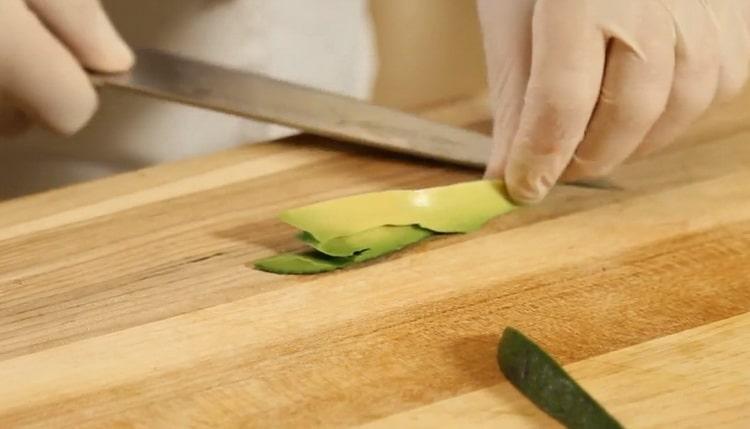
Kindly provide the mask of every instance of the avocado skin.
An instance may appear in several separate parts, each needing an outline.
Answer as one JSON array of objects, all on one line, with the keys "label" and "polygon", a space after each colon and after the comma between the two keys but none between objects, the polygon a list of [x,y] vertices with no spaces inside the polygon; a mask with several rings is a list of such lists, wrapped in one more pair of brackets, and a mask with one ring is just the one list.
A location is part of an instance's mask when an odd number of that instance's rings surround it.
[{"label": "avocado skin", "polygon": [[432,236],[432,232],[413,226],[396,227],[392,226],[384,226],[347,237],[339,243],[333,243],[332,246],[345,256],[331,255],[323,252],[317,247],[321,245],[312,238],[302,233],[300,238],[316,249],[301,253],[289,253],[272,256],[255,262],[255,267],[260,270],[280,274],[314,274],[336,270],[355,264],[378,258],[397,251],[405,247]]}]

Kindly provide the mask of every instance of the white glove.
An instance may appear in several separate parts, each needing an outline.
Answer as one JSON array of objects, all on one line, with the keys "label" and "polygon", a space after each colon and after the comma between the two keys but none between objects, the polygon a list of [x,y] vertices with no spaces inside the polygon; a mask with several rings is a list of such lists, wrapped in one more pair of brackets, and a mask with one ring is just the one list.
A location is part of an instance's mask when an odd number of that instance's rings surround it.
[{"label": "white glove", "polygon": [[0,94],[0,132],[9,133],[17,132],[30,120],[38,120],[56,132],[68,134],[74,133],[87,123],[97,106],[97,96],[83,68],[105,72],[126,71],[134,61],[131,51],[116,32],[97,0],[0,0]]},{"label": "white glove", "polygon": [[750,0],[477,0],[484,38],[490,90],[494,108],[494,150],[485,176],[505,178],[511,197],[523,204],[541,200],[557,181],[602,177],[628,159],[658,150],[671,142],[715,101],[723,102],[738,94],[747,80],[750,55]]}]

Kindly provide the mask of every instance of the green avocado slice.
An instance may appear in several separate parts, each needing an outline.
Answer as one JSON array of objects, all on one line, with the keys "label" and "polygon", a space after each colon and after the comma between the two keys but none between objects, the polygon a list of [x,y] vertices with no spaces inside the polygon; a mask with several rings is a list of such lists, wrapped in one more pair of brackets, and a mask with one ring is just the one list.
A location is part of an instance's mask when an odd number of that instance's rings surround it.
[{"label": "green avocado slice", "polygon": [[415,225],[434,232],[445,233],[465,233],[479,229],[492,218],[516,208],[506,196],[502,182],[486,180],[480,180],[418,190],[396,190],[361,194],[322,202],[288,210],[280,215],[283,221],[309,234],[314,240],[327,246],[328,241],[386,225],[398,226]]},{"label": "green avocado slice", "polygon": [[288,253],[276,255],[255,261],[254,265],[258,270],[279,274],[313,274],[336,270],[352,263],[353,258],[343,258],[331,257],[316,251],[310,251],[303,253]]},{"label": "green avocado slice", "polygon": [[499,181],[480,180],[418,190],[399,190],[368,193],[326,201],[286,211],[281,216],[282,220],[302,231],[297,237],[315,250],[310,252],[279,255],[256,261],[255,265],[258,269],[283,274],[309,274],[331,271],[391,253],[436,234],[455,233],[467,233],[480,228],[492,218],[512,210],[516,207],[505,195],[503,183]]},{"label": "green avocado slice", "polygon": [[540,347],[516,329],[509,327],[504,330],[497,352],[497,361],[502,372],[517,389],[542,410],[568,428],[622,429],[624,427],[598,403],[549,355]]},{"label": "green avocado slice", "polygon": [[348,236],[338,237],[322,243],[318,241],[308,232],[304,231],[298,236],[301,240],[317,250],[331,256],[345,257],[354,255],[360,252],[368,250],[372,253],[378,253],[394,251],[399,249],[406,245],[416,242],[433,235],[431,231],[411,225],[405,226],[382,226]]},{"label": "green avocado slice", "polygon": [[[296,254],[292,253],[276,255],[255,262],[255,267],[264,271],[280,274],[313,274],[336,270],[354,264],[374,259],[399,250],[407,246],[427,238],[434,233],[414,226],[383,226],[349,236],[327,242],[326,246],[322,246],[307,235],[302,234],[302,239],[312,245],[316,250]],[[325,253],[317,247],[343,255],[338,256]]]}]

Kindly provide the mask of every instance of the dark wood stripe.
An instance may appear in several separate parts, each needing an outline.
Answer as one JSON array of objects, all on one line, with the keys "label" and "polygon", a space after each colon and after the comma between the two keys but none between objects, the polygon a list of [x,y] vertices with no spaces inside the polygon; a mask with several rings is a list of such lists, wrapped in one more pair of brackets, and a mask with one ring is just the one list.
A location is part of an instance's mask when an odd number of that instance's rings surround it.
[{"label": "dark wood stripe", "polygon": [[[213,361],[109,390],[52,404],[17,411],[0,416],[3,426],[39,421],[42,411],[46,422],[84,423],[88,418],[105,418],[112,422],[171,416],[184,416],[196,423],[221,417],[221,424],[260,427],[272,422],[292,426],[336,426],[365,422],[501,382],[493,357],[502,327],[512,325],[532,336],[565,364],[750,311],[750,222],[742,222],[650,244],[604,260],[586,260],[577,265],[508,280],[485,289],[394,311],[258,350],[238,350],[232,358]],[[229,412],[224,407],[229,397],[236,406]]]}]

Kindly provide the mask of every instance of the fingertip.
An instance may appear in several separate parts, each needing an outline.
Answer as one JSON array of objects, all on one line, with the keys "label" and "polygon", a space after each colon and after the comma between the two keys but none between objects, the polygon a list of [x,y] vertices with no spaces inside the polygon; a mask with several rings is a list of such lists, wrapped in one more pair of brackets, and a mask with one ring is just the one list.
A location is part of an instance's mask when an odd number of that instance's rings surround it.
[{"label": "fingertip", "polygon": [[548,189],[515,185],[515,186],[508,186],[508,192],[512,200],[519,205],[532,205],[541,202],[546,196],[548,192]]},{"label": "fingertip", "polygon": [[123,41],[119,40],[111,45],[108,49],[99,52],[90,56],[90,59],[86,61],[88,67],[97,71],[109,73],[124,72],[132,68],[135,63],[135,55],[132,49]]},{"label": "fingertip", "polygon": [[29,0],[29,5],[52,32],[56,34],[73,53],[78,60],[85,68],[105,73],[124,72],[131,68],[135,61],[134,53],[116,29],[98,0],[77,0],[73,6],[67,2],[48,0]]},{"label": "fingertip", "polygon": [[79,91],[75,102],[69,104],[67,109],[62,112],[58,110],[56,114],[51,115],[46,118],[42,118],[42,121],[54,132],[62,135],[69,136],[76,134],[88,124],[98,108],[99,102],[96,92],[92,87],[88,87],[84,90]]},{"label": "fingertip", "polygon": [[[97,93],[80,64],[71,53],[43,24],[30,10],[24,10],[17,19],[14,30],[23,29],[25,36],[16,40],[16,47],[6,64],[5,96],[14,101],[14,105],[25,112],[29,117],[51,131],[59,134],[70,135],[80,131],[89,121],[98,107]],[[47,3],[63,7],[62,3]]]},{"label": "fingertip", "polygon": [[506,186],[511,199],[518,204],[525,205],[535,204],[544,199],[555,182],[549,179],[546,175],[532,172],[525,172],[511,167],[506,175]]},{"label": "fingertip", "polygon": [[90,39],[82,40],[78,40],[76,50],[82,63],[85,67],[96,71],[108,73],[124,72],[132,68],[135,62],[135,54],[128,44],[124,41],[117,31],[104,14],[100,14],[99,17],[98,29],[95,36]]}]

